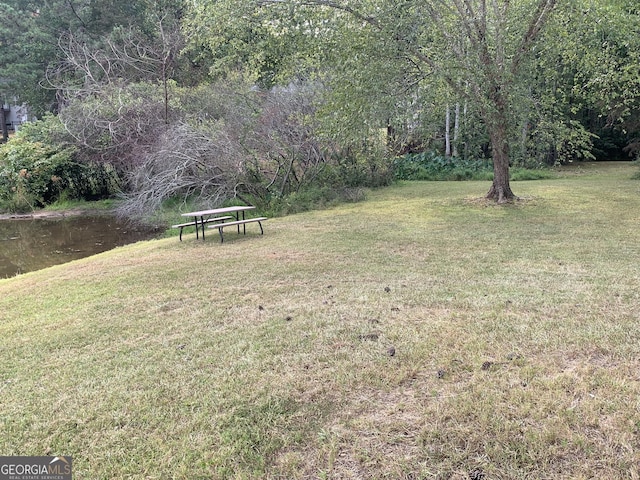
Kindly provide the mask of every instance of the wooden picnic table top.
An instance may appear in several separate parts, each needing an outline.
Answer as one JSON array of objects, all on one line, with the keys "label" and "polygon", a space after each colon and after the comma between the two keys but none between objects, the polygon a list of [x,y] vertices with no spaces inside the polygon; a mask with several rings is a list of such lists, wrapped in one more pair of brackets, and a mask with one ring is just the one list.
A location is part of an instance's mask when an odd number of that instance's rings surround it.
[{"label": "wooden picnic table top", "polygon": [[218,214],[236,212],[249,210],[257,208],[254,206],[232,206],[230,207],[225,207],[213,209],[192,212],[182,213],[181,216],[186,217],[201,217],[207,215],[214,215]]}]

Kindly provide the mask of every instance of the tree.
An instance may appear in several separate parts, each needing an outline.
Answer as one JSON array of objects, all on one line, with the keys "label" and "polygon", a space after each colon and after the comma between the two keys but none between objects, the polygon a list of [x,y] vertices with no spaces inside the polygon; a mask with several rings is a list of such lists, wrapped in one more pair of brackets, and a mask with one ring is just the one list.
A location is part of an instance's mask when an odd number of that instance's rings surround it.
[{"label": "tree", "polygon": [[[411,62],[420,63],[444,80],[452,90],[474,104],[485,124],[490,141],[494,167],[494,181],[486,197],[501,203],[515,199],[509,183],[509,151],[510,109],[514,102],[514,86],[526,60],[556,4],[556,0],[542,0],[515,2],[500,0],[452,0],[412,1],[400,3],[398,7],[382,10],[383,14],[367,13],[344,4],[320,0],[312,2],[348,12],[371,26],[380,30],[399,47]],[[410,12],[408,22],[396,22],[398,18],[407,17],[406,12]]]},{"label": "tree", "polygon": [[19,1],[12,1],[6,0],[0,3],[0,41],[0,98],[20,95],[24,99],[32,99],[36,97],[33,85],[37,85],[39,63],[33,50],[28,47],[27,35],[33,34],[33,41],[39,41],[40,36],[35,33],[34,23],[35,25],[34,11]]},{"label": "tree", "polygon": [[4,106],[1,101],[0,104],[0,131],[1,129],[0,143],[5,143],[8,139],[8,133],[6,121],[6,112],[4,108]]},{"label": "tree", "polygon": [[180,55],[184,42],[180,29],[183,0],[167,0],[152,2],[144,2],[146,9],[135,26],[116,27],[96,40],[81,30],[61,34],[58,40],[59,60],[47,68],[47,81],[59,94],[59,116],[75,145],[79,147],[87,158],[115,164],[123,171],[134,166],[144,154],[180,115],[171,118],[171,93],[178,85],[176,78],[181,78],[181,67],[187,65],[186,70],[190,69],[189,63],[181,62]]},{"label": "tree", "polygon": [[[378,76],[369,74],[378,67],[385,72],[383,64],[404,65],[400,72],[417,72],[417,83],[444,82],[460,101],[464,100],[478,112],[488,133],[494,165],[494,180],[487,197],[502,203],[515,199],[509,183],[511,109],[517,102],[518,84],[522,70],[531,67],[530,62],[536,59],[531,54],[545,25],[554,10],[557,0],[408,0],[397,2],[382,0],[365,0],[357,2],[338,0],[256,0],[248,2],[210,2],[203,0],[198,3],[200,24],[210,23],[212,13],[222,8],[242,11],[258,25],[275,27],[285,36],[293,31],[305,34],[306,41],[324,42],[333,48],[335,41],[358,42],[366,29],[370,39],[374,39],[376,55],[367,60],[376,66],[364,72],[351,70],[348,74],[356,78],[354,84],[375,84],[378,90],[386,89]],[[305,17],[307,23],[283,25],[283,20],[273,15],[282,12],[283,8],[289,9],[293,18]],[[329,32],[331,28],[342,29],[342,32]],[[333,17],[327,18],[327,11],[334,11]],[[315,28],[304,28],[305,25],[320,25]],[[252,11],[251,4],[260,8]],[[261,14],[261,22],[254,21]],[[333,67],[325,64],[324,69]]]},{"label": "tree", "polygon": [[630,0],[612,0],[597,2],[597,8],[586,9],[579,13],[584,20],[573,27],[571,34],[579,37],[579,54],[576,59],[576,80],[574,84],[574,94],[580,98],[581,106],[581,120],[591,132],[598,135],[597,146],[605,155],[623,155],[622,149],[630,156],[638,155],[640,150],[640,9],[637,2]]},{"label": "tree", "polygon": [[59,40],[60,62],[47,68],[47,79],[50,85],[64,97],[63,101],[85,97],[91,95],[99,95],[104,87],[117,83],[124,84],[140,81],[159,82],[162,87],[164,98],[164,121],[169,124],[169,82],[173,79],[177,68],[179,55],[184,43],[179,24],[174,12],[164,9],[149,12],[149,21],[152,33],[146,35],[141,26],[117,27],[97,45],[93,43],[83,34],[64,33]]},{"label": "tree", "polygon": [[57,112],[58,100],[55,90],[48,88],[48,83],[45,79],[46,72],[57,65],[60,58],[58,40],[61,36],[71,34],[75,36],[81,34],[95,45],[116,26],[126,26],[144,23],[145,12],[159,2],[146,1],[134,2],[123,0],[3,0],[0,4],[0,17],[3,21],[0,27],[0,64],[5,66],[4,71],[0,72],[0,79],[6,80],[2,89],[29,104],[37,115],[49,111]]}]

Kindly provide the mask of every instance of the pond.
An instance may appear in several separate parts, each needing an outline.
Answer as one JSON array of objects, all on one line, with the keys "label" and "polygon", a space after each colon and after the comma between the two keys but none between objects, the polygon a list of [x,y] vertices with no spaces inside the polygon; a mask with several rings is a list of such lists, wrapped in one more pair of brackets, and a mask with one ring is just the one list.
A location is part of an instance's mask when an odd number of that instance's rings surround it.
[{"label": "pond", "polygon": [[108,214],[87,216],[82,215],[58,218],[32,218],[0,220],[0,278],[5,278],[86,257],[112,249],[116,247],[143,240],[159,237],[163,233],[146,228],[138,227],[109,215]]}]

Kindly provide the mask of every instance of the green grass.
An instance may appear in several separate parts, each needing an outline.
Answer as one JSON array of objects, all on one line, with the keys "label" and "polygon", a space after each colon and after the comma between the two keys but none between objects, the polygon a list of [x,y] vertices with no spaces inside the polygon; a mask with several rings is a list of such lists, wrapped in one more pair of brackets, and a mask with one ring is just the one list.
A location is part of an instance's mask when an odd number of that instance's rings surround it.
[{"label": "green grass", "polygon": [[212,234],[204,244],[188,234],[182,243],[173,238],[137,243],[83,260],[0,281],[0,451],[4,455],[72,454],[77,479],[258,479],[347,478],[466,479],[483,473],[486,479],[636,478],[640,457],[640,248],[640,183],[629,179],[635,169],[629,164],[593,164],[562,170],[556,179],[512,183],[520,202],[499,207],[480,199],[490,186],[487,182],[407,182],[368,193],[367,201],[266,221],[264,237],[250,225],[246,237],[228,233],[223,244]]}]

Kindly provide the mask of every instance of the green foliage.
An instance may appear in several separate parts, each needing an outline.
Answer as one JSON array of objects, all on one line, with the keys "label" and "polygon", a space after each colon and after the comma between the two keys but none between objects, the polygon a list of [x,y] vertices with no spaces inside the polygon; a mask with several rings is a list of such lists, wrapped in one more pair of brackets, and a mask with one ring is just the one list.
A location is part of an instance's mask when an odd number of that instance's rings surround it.
[{"label": "green foliage", "polygon": [[277,216],[293,214],[316,209],[328,207],[338,204],[340,201],[337,191],[327,186],[322,187],[318,186],[311,186],[282,197],[274,196],[270,197],[267,202],[263,202],[258,205],[265,214],[271,216]]},{"label": "green foliage", "polygon": [[358,187],[345,187],[339,188],[326,185],[310,185],[296,192],[291,193],[283,197],[273,196],[266,200],[262,199],[256,199],[250,202],[254,204],[266,215],[271,217],[295,214],[314,210],[330,208],[340,204],[360,202],[366,199],[366,189]]},{"label": "green foliage", "polygon": [[68,135],[63,124],[58,116],[50,114],[46,114],[41,120],[34,122],[28,122],[21,125],[17,137],[27,139],[31,142],[38,142],[46,144],[69,145],[67,141]]},{"label": "green foliage", "polygon": [[[640,126],[638,61],[640,53],[640,45],[637,34],[640,23],[636,2],[632,0],[588,2],[588,9],[583,2],[559,2],[557,11],[544,34],[541,49],[536,56],[538,67],[524,72],[531,77],[526,86],[532,97],[527,113],[532,132],[529,154],[548,163],[559,163],[596,157],[600,160],[623,159],[629,154],[633,154],[633,140]],[[591,134],[588,139],[580,129]]]},{"label": "green foliage", "polygon": [[24,212],[45,206],[63,199],[92,199],[106,197],[119,189],[119,180],[113,168],[109,165],[89,164],[80,163],[76,159],[76,149],[71,146],[54,142],[55,133],[60,133],[60,125],[55,117],[50,117],[46,120],[27,125],[11,140],[0,147],[0,209],[13,212]]},{"label": "green foliage", "polygon": [[[587,10],[577,1],[559,5],[541,0],[519,0],[502,9],[480,9],[481,2],[470,0],[468,13],[423,0],[397,3],[366,1],[353,4],[320,0],[303,5],[295,2],[228,0],[133,2],[96,0],[79,4],[58,0],[42,3],[0,0],[0,11],[9,20],[0,27],[0,61],[8,66],[3,75],[14,85],[36,84],[45,70],[67,95],[61,115],[66,127],[50,119],[42,126],[26,126],[28,141],[45,144],[61,155],[73,143],[64,170],[76,180],[60,186],[66,195],[78,195],[79,178],[110,177],[103,169],[87,175],[90,161],[113,163],[123,175],[137,168],[142,179],[155,175],[154,192],[164,200],[177,192],[189,197],[194,191],[209,192],[220,186],[220,196],[246,194],[265,202],[281,202],[288,194],[302,203],[330,201],[341,190],[386,185],[394,178],[436,180],[491,179],[491,164],[478,159],[508,143],[511,151],[499,156],[496,165],[530,168],[593,158],[595,117],[607,128],[631,133],[625,139],[630,155],[639,151],[633,133],[638,131],[638,13],[633,0],[597,1]],[[443,152],[445,112],[452,113],[449,132],[455,159],[429,154],[401,157],[391,162],[380,152],[382,146],[398,155],[427,149]],[[61,194],[41,180],[16,203],[33,206]],[[23,144],[23,157],[31,158],[25,171],[34,179],[34,157],[59,162],[53,152],[33,151]],[[549,24],[539,35],[529,27],[536,6],[549,6],[549,16],[539,17],[537,25]],[[244,95],[227,94],[235,77],[246,80]],[[198,85],[205,77],[224,78],[226,88]],[[172,186],[172,168],[196,178]],[[471,27],[480,18],[493,34],[485,35]],[[511,178],[541,176],[541,172],[515,171]],[[619,151],[623,144],[602,140],[602,146],[614,145]]]},{"label": "green foliage", "polygon": [[530,167],[532,162],[550,165],[566,164],[575,161],[586,161],[596,159],[591,153],[594,135],[587,131],[581,123],[575,120],[565,121],[549,121],[542,119],[532,134],[529,144],[528,155],[529,162],[524,162],[523,166]]},{"label": "green foliage", "polygon": [[638,3],[631,0],[617,0],[608,2],[598,2],[597,8],[591,8],[585,12],[583,22],[577,24],[581,40],[577,64],[578,68],[576,81],[572,93],[587,107],[581,112],[583,124],[593,133],[606,138],[596,144],[608,160],[612,157],[625,158],[622,149],[633,156],[634,150],[634,139],[640,127],[640,42],[638,34],[640,27],[640,17],[637,7]]},{"label": "green foliage", "polygon": [[189,2],[188,13],[183,24],[189,40],[185,55],[196,59],[198,65],[206,66],[211,77],[216,79],[232,77],[241,71],[262,88],[269,88],[277,84],[285,84],[292,80],[306,78],[309,71],[317,71],[326,60],[325,50],[314,41],[319,38],[327,39],[326,35],[335,20],[333,12],[306,6],[290,4],[286,2],[256,2],[240,0],[200,0],[196,2]]},{"label": "green foliage", "polygon": [[259,190],[254,187],[254,192],[261,191],[261,195],[253,194],[249,202],[255,204],[266,214],[272,216],[288,215],[318,209],[324,209],[342,203],[358,202],[365,199],[365,189],[385,186],[390,184],[393,179],[391,169],[388,162],[382,159],[347,156],[326,163],[313,182],[304,185],[292,192],[281,195],[266,188]]},{"label": "green foliage", "polygon": [[[399,180],[453,181],[474,180],[484,180],[491,181],[493,177],[492,162],[485,160],[471,160],[455,157],[446,157],[439,155],[435,152],[431,151],[417,154],[409,154],[395,159],[394,166],[395,178]],[[552,171],[540,166],[536,168],[512,167],[510,171],[510,179],[516,181],[550,179],[557,177]]]},{"label": "green foliage", "polygon": [[[84,40],[89,44],[103,47],[105,40],[113,28],[120,26],[137,25],[144,28],[148,18],[156,9],[169,8],[172,1],[154,2],[133,2],[121,0],[96,0],[85,2],[71,2],[64,0],[29,2],[22,0],[2,0],[0,4],[0,18],[4,19],[0,26],[0,63],[3,67],[0,94],[17,95],[30,106],[35,114],[40,115],[48,111],[57,110],[59,100],[56,89],[42,88],[42,84],[48,86],[52,78],[59,78],[51,72],[58,70],[64,61],[60,51],[60,35],[82,33]],[[180,8],[179,4],[172,8]]]},{"label": "green foliage", "polygon": [[65,188],[66,180],[61,174],[65,171],[72,171],[71,164],[72,151],[68,149],[58,151],[39,142],[32,142],[19,136],[0,148],[0,201],[5,209],[12,211],[26,211],[43,206],[58,197]]},{"label": "green foliage", "polygon": [[345,187],[349,188],[362,187],[376,188],[389,185],[393,180],[393,167],[382,150],[382,145],[375,142],[364,142],[361,146],[351,147],[337,154],[325,178],[331,177],[333,186],[340,188]]},{"label": "green foliage", "polygon": [[429,151],[416,154],[409,154],[395,159],[394,164],[395,177],[400,180],[436,180],[441,181],[454,180],[458,181],[463,180],[490,180],[493,176],[492,163],[482,160],[471,160],[454,157],[448,157],[441,156],[433,151]]}]

